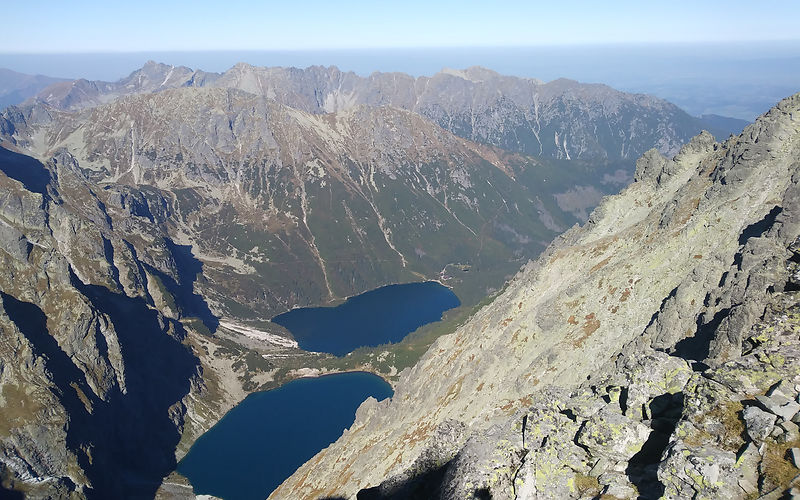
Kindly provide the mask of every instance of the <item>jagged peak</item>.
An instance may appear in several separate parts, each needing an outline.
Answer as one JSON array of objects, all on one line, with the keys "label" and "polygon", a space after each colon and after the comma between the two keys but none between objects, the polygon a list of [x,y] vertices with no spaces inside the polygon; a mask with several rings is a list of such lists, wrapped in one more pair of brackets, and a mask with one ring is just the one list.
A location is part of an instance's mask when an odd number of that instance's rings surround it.
[{"label": "jagged peak", "polygon": [[479,66],[472,66],[465,69],[444,68],[438,73],[444,75],[449,75],[453,76],[476,83],[485,82],[485,81],[501,77],[501,75],[495,71]]},{"label": "jagged peak", "polygon": [[703,154],[711,151],[720,145],[719,144],[711,133],[703,129],[700,134],[692,138],[689,142],[682,146],[679,152],[676,156],[674,160],[679,161],[682,159],[695,154]]},{"label": "jagged peak", "polygon": [[634,176],[634,182],[638,183],[641,182],[656,181],[661,173],[663,172],[670,160],[660,153],[656,148],[652,148],[644,153],[637,161]]},{"label": "jagged peak", "polygon": [[252,71],[256,69],[256,66],[254,66],[248,63],[241,61],[233,65],[229,70],[230,71],[232,70],[241,72],[246,71]]}]

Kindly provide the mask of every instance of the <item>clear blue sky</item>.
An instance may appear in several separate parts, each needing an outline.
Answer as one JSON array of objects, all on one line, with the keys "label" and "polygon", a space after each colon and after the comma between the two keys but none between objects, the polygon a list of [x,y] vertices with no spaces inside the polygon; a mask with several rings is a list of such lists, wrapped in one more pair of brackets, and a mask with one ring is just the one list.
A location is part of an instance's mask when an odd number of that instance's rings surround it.
[{"label": "clear blue sky", "polygon": [[3,8],[3,27],[0,33],[0,52],[95,52],[173,50],[260,50],[413,47],[511,46],[610,43],[726,41],[737,40],[799,40],[800,1],[794,0],[775,0],[759,2],[753,0],[649,1],[558,0],[540,1],[413,0],[397,1],[298,0],[266,1],[233,0],[149,1],[28,0],[6,2]]}]

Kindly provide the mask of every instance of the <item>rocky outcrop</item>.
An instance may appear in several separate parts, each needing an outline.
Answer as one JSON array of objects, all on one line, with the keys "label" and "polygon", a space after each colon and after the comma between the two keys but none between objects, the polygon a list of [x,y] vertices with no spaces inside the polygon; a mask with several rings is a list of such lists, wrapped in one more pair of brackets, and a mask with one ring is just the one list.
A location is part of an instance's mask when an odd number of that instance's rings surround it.
[{"label": "rocky outcrop", "polygon": [[[796,191],[800,154],[800,93],[781,102],[738,136],[718,145],[707,134],[696,137],[672,160],[651,152],[638,161],[635,183],[618,195],[606,198],[585,226],[568,231],[509,283],[504,292],[454,333],[440,338],[415,367],[402,374],[391,402],[366,401],[359,409],[355,423],[340,439],[303,466],[273,494],[272,498],[364,497],[417,497],[576,498],[605,494],[623,498],[745,497],[762,494],[781,495],[793,486],[800,471],[793,466],[798,374],[797,349],[800,342],[793,312],[799,299],[794,282],[797,238],[800,232]],[[448,446],[433,445],[445,428]]]},{"label": "rocky outcrop", "polygon": [[[72,156],[60,152],[46,165],[4,149],[2,168],[23,181],[0,174],[0,345],[0,493],[23,492],[29,498],[118,498],[153,496],[163,477],[174,469],[177,444],[197,399],[205,394],[200,362],[189,347],[187,326],[157,310],[150,292],[152,278],[143,269],[182,281],[167,239],[154,227],[139,227],[135,235],[122,235],[113,230],[114,220],[82,177]],[[181,296],[175,295],[182,314],[187,312]]]}]

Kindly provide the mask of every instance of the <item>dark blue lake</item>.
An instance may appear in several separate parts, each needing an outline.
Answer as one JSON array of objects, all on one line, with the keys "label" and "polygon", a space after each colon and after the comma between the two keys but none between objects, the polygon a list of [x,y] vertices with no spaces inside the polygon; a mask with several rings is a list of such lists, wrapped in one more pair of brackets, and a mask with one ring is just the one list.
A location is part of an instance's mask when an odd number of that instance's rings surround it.
[{"label": "dark blue lake", "polygon": [[388,343],[396,343],[421,326],[441,319],[444,312],[460,305],[460,300],[450,289],[438,283],[428,282],[390,285],[360,294],[335,307],[315,307],[294,309],[274,317],[272,321],[288,329],[297,341],[301,348],[309,351],[326,352],[341,356],[363,346],[375,346]]},{"label": "dark blue lake", "polygon": [[263,500],[301,465],[340,436],[344,429],[353,423],[357,407],[369,396],[382,400],[392,395],[392,389],[384,380],[372,374],[358,372],[295,380],[275,390],[252,394],[228,413],[211,429],[200,437],[176,469],[190,480],[196,494],[209,494],[228,500]]}]

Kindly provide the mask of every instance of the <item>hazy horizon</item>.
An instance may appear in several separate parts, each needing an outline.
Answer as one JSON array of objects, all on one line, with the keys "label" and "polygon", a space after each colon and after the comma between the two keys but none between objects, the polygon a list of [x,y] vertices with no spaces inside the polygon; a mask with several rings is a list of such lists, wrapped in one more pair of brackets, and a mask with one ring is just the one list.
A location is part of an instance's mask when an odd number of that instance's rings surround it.
[{"label": "hazy horizon", "polygon": [[213,72],[224,72],[239,61],[258,66],[290,66],[302,68],[314,65],[332,66],[366,76],[374,72],[403,72],[415,76],[432,75],[446,67],[459,69],[479,65],[507,75],[536,78],[546,81],[568,78],[588,83],[602,83],[623,91],[652,94],[675,103],[694,116],[709,113],[751,120],[784,97],[800,90],[800,42],[761,42],[614,44],[571,45],[494,48],[490,47],[391,49],[261,51],[163,51],[26,54],[0,53],[0,67],[24,73],[64,78],[115,81],[128,75],[149,60]]},{"label": "hazy horizon", "polygon": [[779,99],[800,90],[800,35],[796,27],[796,0],[777,0],[759,5],[747,0],[725,0],[656,2],[573,0],[552,3],[505,0],[489,3],[473,0],[408,0],[402,4],[361,0],[336,3],[318,0],[289,3],[231,0],[224,5],[208,0],[164,2],[145,0],[128,5],[112,2],[43,0],[11,3],[4,10],[5,22],[0,52],[0,66],[24,73],[75,79],[117,81],[150,60],[221,73],[240,61],[259,66],[334,66],[366,76],[376,71],[430,76],[444,68],[486,67],[503,74],[549,80],[568,78],[589,83],[603,83],[624,91],[652,94],[671,101],[695,115],[710,113],[752,120]]}]

